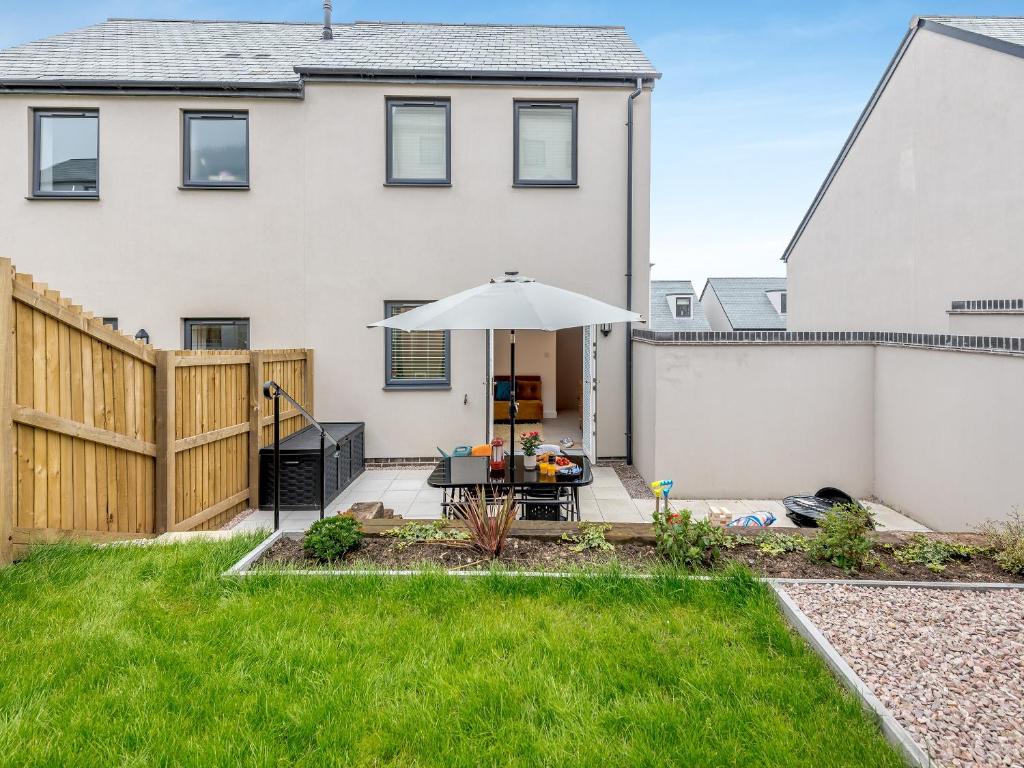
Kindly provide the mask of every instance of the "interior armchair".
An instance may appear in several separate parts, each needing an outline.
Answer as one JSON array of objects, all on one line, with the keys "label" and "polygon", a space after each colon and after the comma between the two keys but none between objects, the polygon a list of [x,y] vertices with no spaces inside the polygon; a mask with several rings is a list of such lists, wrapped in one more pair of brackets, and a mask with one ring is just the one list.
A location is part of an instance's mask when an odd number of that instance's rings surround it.
[{"label": "interior armchair", "polygon": [[[516,400],[518,407],[517,422],[539,422],[543,419],[544,407],[542,396],[542,384],[540,375],[516,375]],[[493,417],[495,422],[509,422],[509,403],[511,391],[511,381],[508,375],[496,375],[494,379],[495,383]]]}]

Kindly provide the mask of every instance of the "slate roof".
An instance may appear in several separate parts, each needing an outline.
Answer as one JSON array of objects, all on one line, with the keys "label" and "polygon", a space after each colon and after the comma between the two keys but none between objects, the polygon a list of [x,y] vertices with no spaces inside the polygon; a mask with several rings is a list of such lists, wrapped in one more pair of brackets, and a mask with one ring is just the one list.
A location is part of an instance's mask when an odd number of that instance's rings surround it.
[{"label": "slate roof", "polygon": [[714,292],[734,330],[784,330],[786,326],[784,317],[777,312],[767,295],[767,291],[786,290],[786,278],[778,277],[757,278],[737,277],[709,278],[701,298],[710,289]]},{"label": "slate roof", "polygon": [[39,87],[48,84],[93,85],[227,87],[299,89],[302,71],[359,75],[474,76],[588,79],[617,79],[654,78],[660,76],[623,27],[442,24],[361,21],[333,26],[334,40],[321,40],[322,24],[215,21],[112,19],[102,23],[0,51],[0,87]]},{"label": "slate roof", "polygon": [[95,181],[97,177],[97,160],[93,158],[73,158],[56,163],[51,168],[52,179],[53,183],[69,183],[87,181]]},{"label": "slate roof", "polygon": [[[694,293],[692,283],[687,280],[652,280],[650,284],[650,312],[648,328],[654,331],[706,331],[711,329],[705,316],[703,308]],[[683,319],[675,317],[673,304],[669,303],[668,296],[688,294],[692,296],[692,317]]]},{"label": "slate roof", "polygon": [[939,16],[922,16],[920,20],[935,23],[1020,46],[1024,46],[1024,17],[971,17]]}]

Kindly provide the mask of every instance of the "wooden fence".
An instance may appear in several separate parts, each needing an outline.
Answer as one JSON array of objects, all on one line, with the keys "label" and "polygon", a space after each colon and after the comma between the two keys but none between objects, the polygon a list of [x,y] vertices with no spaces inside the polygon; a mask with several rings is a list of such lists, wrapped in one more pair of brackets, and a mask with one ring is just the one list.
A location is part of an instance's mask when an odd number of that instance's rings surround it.
[{"label": "wooden fence", "polygon": [[[15,273],[9,261],[0,260],[0,565],[10,562],[30,541],[74,536],[100,540],[132,538],[166,531],[218,527],[242,510],[258,503],[258,449],[272,438],[272,411],[260,388],[271,377],[311,411],[313,401],[312,351],[304,350],[214,352],[158,351],[114,330],[30,276]],[[281,431],[285,436],[305,426],[297,412],[285,412]]]}]

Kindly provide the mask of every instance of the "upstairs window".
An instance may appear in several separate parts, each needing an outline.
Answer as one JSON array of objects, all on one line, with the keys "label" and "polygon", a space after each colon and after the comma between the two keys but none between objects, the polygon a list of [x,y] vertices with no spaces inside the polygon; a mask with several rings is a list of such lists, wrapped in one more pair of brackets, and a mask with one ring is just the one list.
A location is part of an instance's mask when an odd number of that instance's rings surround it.
[{"label": "upstairs window", "polygon": [[450,102],[446,100],[409,100],[387,99],[387,144],[386,183],[391,184],[428,185],[450,185]]},{"label": "upstairs window", "polygon": [[784,315],[787,314],[787,292],[783,290],[780,294],[780,313]]},{"label": "upstairs window", "polygon": [[244,188],[249,186],[248,112],[184,112],[183,185],[187,187],[226,188]]},{"label": "upstairs window", "polygon": [[[389,388],[447,388],[450,384],[450,333],[446,331],[404,331],[385,328],[385,386]],[[393,317],[421,305],[426,302],[412,302],[386,301],[385,306],[385,317]]]},{"label": "upstairs window", "polygon": [[77,197],[98,198],[98,111],[37,110],[34,114],[34,153],[33,196],[44,197]]},{"label": "upstairs window", "polygon": [[216,318],[205,318],[203,319],[185,319],[184,324],[184,348],[191,350],[242,350],[249,349],[249,318],[222,319]]},{"label": "upstairs window", "polygon": [[681,319],[687,319],[692,317],[692,297],[686,296],[677,296],[675,299],[675,317]]},{"label": "upstairs window", "polygon": [[577,182],[577,104],[573,102],[514,102],[514,186],[575,186]]}]

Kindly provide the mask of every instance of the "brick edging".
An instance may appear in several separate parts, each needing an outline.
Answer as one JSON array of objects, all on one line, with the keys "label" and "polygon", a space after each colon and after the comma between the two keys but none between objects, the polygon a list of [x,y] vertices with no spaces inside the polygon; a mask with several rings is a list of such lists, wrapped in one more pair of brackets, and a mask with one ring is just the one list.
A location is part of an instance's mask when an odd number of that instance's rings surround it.
[{"label": "brick edging", "polygon": [[1024,355],[1024,337],[1009,337],[876,331],[686,331],[682,332],[633,330],[633,342],[657,345],[856,345],[887,346],[1014,355]]}]

